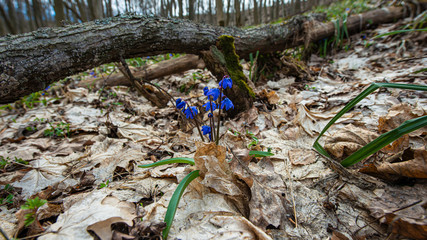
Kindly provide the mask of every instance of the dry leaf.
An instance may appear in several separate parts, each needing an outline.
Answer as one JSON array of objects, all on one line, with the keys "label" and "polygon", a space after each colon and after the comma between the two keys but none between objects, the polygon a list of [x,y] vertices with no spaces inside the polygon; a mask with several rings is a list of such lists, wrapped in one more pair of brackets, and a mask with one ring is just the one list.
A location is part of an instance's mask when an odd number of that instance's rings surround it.
[{"label": "dry leaf", "polygon": [[107,192],[102,190],[97,190],[87,194],[81,194],[81,199],[72,200],[70,201],[75,201],[72,205],[63,203],[70,206],[65,212],[58,217],[57,222],[49,226],[48,231],[54,231],[38,238],[43,240],[54,239],[90,239],[92,238],[86,230],[91,230],[104,239],[112,239],[112,234],[110,229],[112,224],[116,222],[123,222],[130,226],[134,225],[132,221],[136,216],[136,212],[134,204],[127,202],[118,200],[117,198],[110,196],[109,197]]},{"label": "dry leaf", "polygon": [[[394,129],[400,126],[404,122],[408,120],[423,116],[427,113],[423,112],[420,112],[413,109],[415,108],[407,103],[400,103],[402,104],[395,105],[390,108],[388,113],[385,117],[380,117],[379,120],[378,129],[380,133],[384,133]],[[427,132],[427,127],[422,128],[408,134],[412,137],[417,136]]]},{"label": "dry leaf", "polygon": [[371,164],[364,168],[360,169],[360,172],[371,174],[375,176],[380,177],[384,179],[394,179],[390,175],[400,176],[414,178],[418,178],[427,179],[427,151],[423,149],[415,149],[414,152],[414,158],[409,160],[391,163],[387,162],[382,163],[378,165]]},{"label": "dry leaf", "polygon": [[378,137],[378,134],[358,127],[356,127],[351,124],[336,132],[332,137],[327,139],[325,145],[325,149],[334,156],[339,159],[347,157]]},{"label": "dry leaf", "polygon": [[230,167],[225,157],[226,150],[224,146],[219,146],[214,143],[197,143],[197,150],[194,157],[196,169],[200,170],[201,183],[206,187],[213,188],[216,192],[224,194],[234,201],[240,211],[244,214],[248,211],[246,202],[247,202],[249,195],[247,188],[243,183],[237,180]]},{"label": "dry leaf", "polygon": [[66,170],[67,166],[56,164],[47,159],[43,158],[39,160],[35,160],[29,163],[33,169],[26,174],[19,182],[14,182],[11,186],[22,188],[22,196],[26,199],[48,186],[55,184],[64,179],[63,172]]},{"label": "dry leaf", "polygon": [[[294,123],[300,125],[304,130],[308,134],[313,137],[316,133],[320,133],[326,125],[328,123],[329,119],[333,118],[336,114],[336,112],[328,113],[319,113],[310,111],[304,104],[298,104],[298,113],[295,119],[294,118]],[[356,120],[354,117],[360,113],[354,112],[344,114],[340,119],[338,119],[336,123],[344,122],[350,120],[348,119]]]},{"label": "dry leaf", "polygon": [[412,187],[403,186],[389,187],[383,190],[377,192],[378,197],[374,199],[371,202],[368,207],[372,216],[379,219],[382,223],[386,223],[390,225],[393,233],[412,239],[427,239],[427,225],[426,210],[427,202],[425,198],[427,195],[427,188],[425,184],[417,184]]},{"label": "dry leaf", "polygon": [[307,165],[315,162],[316,161],[316,157],[314,152],[312,150],[302,149],[292,149],[288,151],[289,158],[290,160],[293,165]]}]

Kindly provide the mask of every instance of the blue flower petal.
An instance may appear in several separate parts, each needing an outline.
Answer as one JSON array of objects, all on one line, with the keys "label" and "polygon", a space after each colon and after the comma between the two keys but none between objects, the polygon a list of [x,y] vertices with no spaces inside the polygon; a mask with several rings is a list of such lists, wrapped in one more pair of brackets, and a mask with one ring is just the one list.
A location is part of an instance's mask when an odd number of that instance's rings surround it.
[{"label": "blue flower petal", "polygon": [[211,133],[211,128],[212,127],[208,126],[204,125],[206,126],[202,126],[202,131],[204,136],[205,135],[209,133]]},{"label": "blue flower petal", "polygon": [[232,102],[229,98],[224,98],[226,99],[222,100],[221,105],[222,105],[222,109],[224,109],[224,107],[227,111],[231,108],[235,109],[234,108],[234,106]]},{"label": "blue flower petal", "polygon": [[204,94],[206,97],[208,92],[209,92],[209,88],[207,86],[203,88]]},{"label": "blue flower petal", "polygon": [[187,103],[180,98],[179,97],[176,101],[176,105],[177,109],[185,108],[186,104]]},{"label": "blue flower petal", "polygon": [[210,90],[209,90],[207,94],[205,95],[209,98],[207,99],[212,98],[213,101],[216,101],[218,98],[220,94],[220,90],[218,88],[214,88]]},{"label": "blue flower petal", "polygon": [[[214,111],[216,108],[217,110],[217,104],[216,106],[215,102],[212,102],[210,101],[205,104],[203,106],[207,112],[210,111]],[[212,106],[212,110],[211,110],[211,106]]]},{"label": "blue flower petal", "polygon": [[188,108],[184,110],[184,114],[185,113],[187,119],[193,119],[196,114],[197,116],[198,112],[198,111],[196,107],[194,106],[189,106]]},{"label": "blue flower petal", "polygon": [[232,87],[232,82],[231,78],[227,77],[229,76],[224,76],[224,78],[219,82],[219,86],[224,89],[229,88],[231,89]]}]

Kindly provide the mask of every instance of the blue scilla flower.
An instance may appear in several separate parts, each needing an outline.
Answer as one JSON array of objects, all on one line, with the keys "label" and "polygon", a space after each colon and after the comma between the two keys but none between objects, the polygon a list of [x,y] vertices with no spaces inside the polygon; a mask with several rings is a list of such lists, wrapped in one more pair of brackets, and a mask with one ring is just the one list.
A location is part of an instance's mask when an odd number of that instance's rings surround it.
[{"label": "blue scilla flower", "polygon": [[231,78],[227,77],[229,76],[224,76],[224,78],[219,82],[219,86],[224,89],[229,88],[231,89],[232,87],[232,82]]},{"label": "blue scilla flower", "polygon": [[188,108],[184,110],[184,114],[185,113],[187,119],[193,119],[196,114],[197,116],[198,112],[198,111],[196,107],[194,106],[189,106]]},{"label": "blue scilla flower", "polygon": [[176,101],[176,105],[177,109],[185,108],[186,102],[184,101],[180,98],[179,97]]},{"label": "blue scilla flower", "polygon": [[209,88],[207,86],[203,88],[204,94],[206,97],[208,92],[209,92]]},{"label": "blue scilla flower", "polygon": [[217,88],[212,88],[214,89],[210,89],[206,95],[208,98],[208,99],[212,98],[213,101],[216,101],[220,94],[220,90]]},{"label": "blue scilla flower", "polygon": [[213,114],[211,113],[209,113],[208,116],[209,118],[213,118]]},{"label": "blue scilla flower", "polygon": [[212,127],[208,126],[204,125],[206,126],[202,126],[202,131],[204,136],[205,135],[209,133],[211,133],[211,128]]},{"label": "blue scilla flower", "polygon": [[235,109],[234,108],[234,106],[232,102],[229,98],[224,98],[226,99],[222,100],[221,104],[223,109],[225,108],[227,111],[231,108]]},{"label": "blue scilla flower", "polygon": [[[215,102],[210,102],[210,101],[205,104],[203,106],[207,112],[212,110],[213,111],[216,109],[217,109],[217,104],[216,106]],[[212,106],[212,109],[211,108]]]},{"label": "blue scilla flower", "polygon": [[209,139],[212,140],[212,134],[211,127],[209,126],[204,125],[206,126],[202,126],[202,129],[203,135],[209,134]]}]

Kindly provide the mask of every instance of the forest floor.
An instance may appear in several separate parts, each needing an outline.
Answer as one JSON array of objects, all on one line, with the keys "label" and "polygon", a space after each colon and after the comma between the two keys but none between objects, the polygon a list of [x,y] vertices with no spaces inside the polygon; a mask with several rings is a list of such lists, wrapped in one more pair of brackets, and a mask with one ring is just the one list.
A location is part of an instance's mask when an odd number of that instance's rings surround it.
[{"label": "forest floor", "polygon": [[[226,156],[234,173],[247,185],[249,196],[241,202],[220,192],[236,188],[220,176],[212,177],[212,182],[193,181],[183,194],[168,239],[406,239],[425,239],[427,230],[426,205],[427,187],[425,179],[427,174],[426,128],[405,136],[372,156],[347,169],[340,168],[336,161],[322,157],[312,149],[313,142],[330,119],[352,99],[373,82],[405,83],[426,85],[427,72],[415,73],[427,65],[425,35],[417,34],[395,35],[372,40],[364,40],[402,26],[401,21],[351,36],[351,49],[338,51],[324,58],[313,55],[308,63],[314,82],[284,76],[255,83],[256,100],[253,108],[237,117],[223,121],[221,144],[229,149]],[[32,108],[32,100],[27,98],[20,107],[1,110],[0,125],[0,182],[1,186],[0,225],[8,236],[23,237],[36,236],[40,239],[100,239],[131,239],[130,235],[154,239],[160,236],[168,203],[177,185],[194,167],[180,164],[168,165],[151,168],[141,168],[137,166],[172,157],[194,157],[196,150],[202,147],[197,130],[186,128],[185,122],[171,103],[165,108],[160,109],[128,87],[84,88],[76,86],[81,79],[98,77],[96,73],[78,75],[56,84],[41,94]],[[406,120],[427,114],[427,96],[425,92],[396,89],[379,89],[363,100],[330,129],[320,141],[335,159],[342,159],[384,132],[398,126]],[[153,81],[177,98],[180,97],[199,107],[206,100],[202,89],[216,87],[218,83],[207,70],[192,70]],[[19,208],[26,200],[37,196],[48,201],[37,212],[37,217],[45,231],[35,222],[25,227],[25,215],[32,211]],[[248,148],[266,151],[270,149],[274,156],[261,158],[248,157]],[[190,89],[186,95],[179,89]],[[234,154],[244,162],[236,161]]]}]

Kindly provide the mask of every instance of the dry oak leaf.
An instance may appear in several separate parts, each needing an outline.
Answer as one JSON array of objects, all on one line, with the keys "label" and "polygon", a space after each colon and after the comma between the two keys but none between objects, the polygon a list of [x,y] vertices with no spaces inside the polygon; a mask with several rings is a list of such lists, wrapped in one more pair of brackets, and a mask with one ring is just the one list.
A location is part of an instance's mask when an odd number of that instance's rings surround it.
[{"label": "dry oak leaf", "polygon": [[336,132],[332,137],[327,139],[325,145],[325,149],[330,153],[337,158],[344,158],[350,155],[378,137],[378,134],[355,126],[350,124],[342,129]]},{"label": "dry oak leaf", "polygon": [[[402,104],[395,105],[390,108],[388,113],[385,117],[380,117],[379,120],[378,129],[380,133],[384,133],[394,129],[398,127],[403,123],[408,120],[412,119],[426,115],[426,112],[422,111],[418,111],[413,107],[407,103],[400,103]],[[418,136],[422,134],[427,132],[427,127],[424,127],[408,134],[412,137],[414,136]]]},{"label": "dry oak leaf", "polygon": [[420,178],[427,179],[427,151],[423,149],[415,149],[414,152],[414,158],[406,161],[390,163],[388,162],[382,163],[377,166],[373,165],[369,165],[366,167],[361,169],[360,172],[377,175],[379,174],[384,176],[393,175],[408,177],[413,178]]}]

